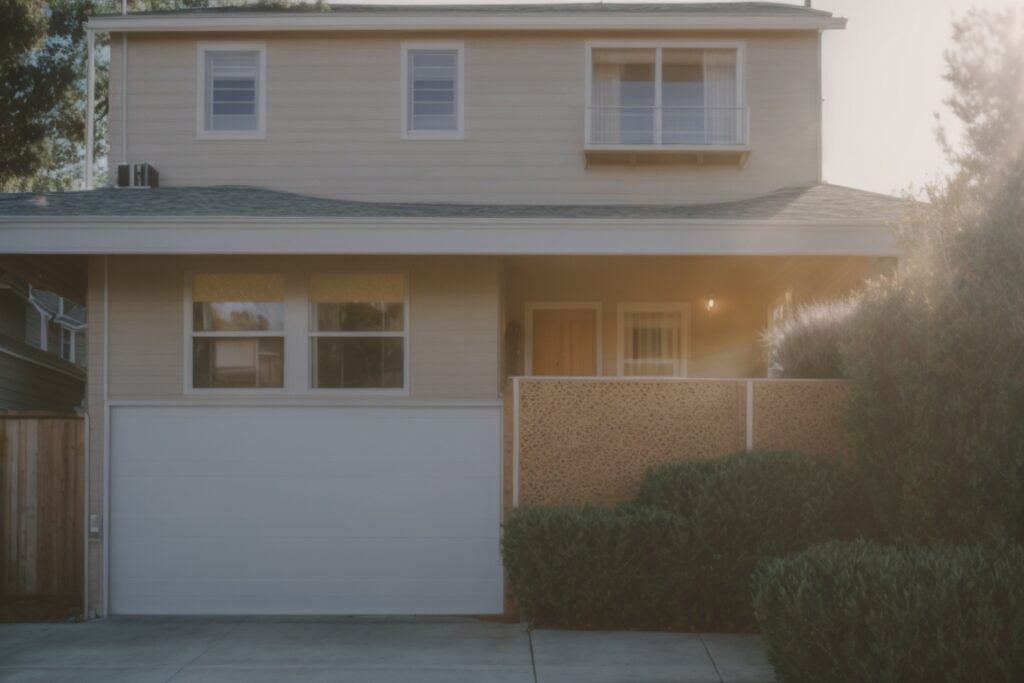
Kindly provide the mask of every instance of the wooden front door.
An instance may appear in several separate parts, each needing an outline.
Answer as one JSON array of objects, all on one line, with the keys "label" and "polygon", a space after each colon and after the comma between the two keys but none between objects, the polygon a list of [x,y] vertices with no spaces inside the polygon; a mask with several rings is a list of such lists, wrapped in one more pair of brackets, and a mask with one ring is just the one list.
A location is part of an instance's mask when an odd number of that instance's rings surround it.
[{"label": "wooden front door", "polygon": [[533,311],[532,328],[532,374],[540,376],[593,376],[597,374],[597,311],[592,309],[544,309]]}]

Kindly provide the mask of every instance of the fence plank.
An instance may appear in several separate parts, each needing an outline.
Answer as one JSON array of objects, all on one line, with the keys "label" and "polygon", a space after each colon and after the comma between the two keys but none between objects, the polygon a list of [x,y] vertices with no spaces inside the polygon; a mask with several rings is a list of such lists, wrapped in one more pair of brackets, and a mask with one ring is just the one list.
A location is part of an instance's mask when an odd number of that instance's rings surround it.
[{"label": "fence plank", "polygon": [[80,597],[82,583],[83,521],[82,461],[84,457],[84,423],[80,417],[45,415],[20,415],[0,414],[0,552],[0,597]]}]

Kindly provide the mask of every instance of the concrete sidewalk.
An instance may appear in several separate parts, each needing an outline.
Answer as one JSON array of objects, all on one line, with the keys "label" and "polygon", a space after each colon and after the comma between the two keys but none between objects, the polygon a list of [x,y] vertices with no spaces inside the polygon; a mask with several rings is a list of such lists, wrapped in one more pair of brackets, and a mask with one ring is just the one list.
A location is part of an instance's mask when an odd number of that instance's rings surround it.
[{"label": "concrete sidewalk", "polygon": [[574,683],[767,683],[774,680],[756,636],[618,632],[527,631],[524,627],[469,619],[419,618],[252,617],[248,618],[132,618],[120,617],[79,624],[34,624],[0,625],[0,681],[71,683],[109,682],[114,683],[276,683],[280,681],[327,683]]}]

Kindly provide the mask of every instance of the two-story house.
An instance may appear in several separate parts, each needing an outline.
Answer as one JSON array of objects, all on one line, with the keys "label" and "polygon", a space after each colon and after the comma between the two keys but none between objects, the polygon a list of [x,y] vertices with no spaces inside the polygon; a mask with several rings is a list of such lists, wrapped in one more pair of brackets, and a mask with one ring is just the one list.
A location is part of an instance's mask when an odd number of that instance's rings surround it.
[{"label": "two-story house", "polygon": [[502,512],[502,393],[506,378],[516,375],[679,378],[764,376],[757,338],[765,327],[802,301],[845,294],[891,263],[898,251],[889,226],[901,210],[898,199],[822,183],[821,45],[825,31],[846,25],[830,13],[784,3],[643,4],[639,5],[337,6],[326,12],[211,10],[93,17],[89,31],[110,33],[109,141],[111,167],[147,163],[159,173],[158,187],[15,196],[0,202],[0,252],[87,256],[89,272],[89,605],[97,613],[496,613],[504,604],[499,532]]}]

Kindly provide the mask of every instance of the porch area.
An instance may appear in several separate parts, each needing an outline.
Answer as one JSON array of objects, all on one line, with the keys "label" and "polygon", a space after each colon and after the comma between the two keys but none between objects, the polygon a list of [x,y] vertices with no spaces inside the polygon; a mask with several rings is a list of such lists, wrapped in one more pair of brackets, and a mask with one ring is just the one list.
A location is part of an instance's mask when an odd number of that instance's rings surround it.
[{"label": "porch area", "polygon": [[858,256],[532,256],[510,257],[503,262],[504,376],[755,378],[769,375],[759,341],[765,330],[793,313],[802,304],[848,296],[869,280],[894,268],[895,258]]}]

